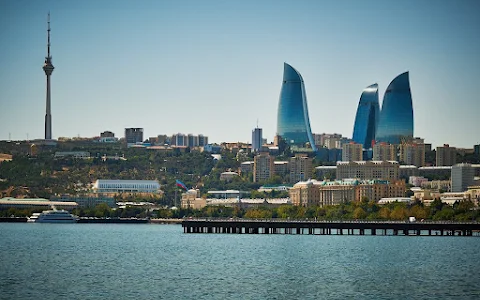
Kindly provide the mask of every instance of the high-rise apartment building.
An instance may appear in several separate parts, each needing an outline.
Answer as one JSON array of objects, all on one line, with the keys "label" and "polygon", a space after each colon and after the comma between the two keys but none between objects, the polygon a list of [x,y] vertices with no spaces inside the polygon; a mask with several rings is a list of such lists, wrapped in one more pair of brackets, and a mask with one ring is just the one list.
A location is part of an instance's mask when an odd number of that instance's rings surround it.
[{"label": "high-rise apartment building", "polygon": [[174,146],[187,146],[187,137],[186,135],[181,133],[176,133],[178,134],[173,134],[171,137],[171,145]]},{"label": "high-rise apartment building", "polygon": [[465,164],[457,164],[452,166],[451,173],[451,186],[452,192],[463,192],[467,190],[469,186],[472,186],[474,182],[474,169],[471,164]]},{"label": "high-rise apartment building", "polygon": [[362,148],[363,150],[363,145],[352,142],[351,143],[345,144],[342,147],[342,161],[362,161],[363,159],[363,153]]},{"label": "high-rise apartment building", "polygon": [[345,162],[337,162],[336,179],[346,179],[351,178],[371,180],[372,179],[395,180],[399,180],[399,166],[398,162],[394,161],[355,161]]},{"label": "high-rise apartment building", "polygon": [[274,157],[265,152],[260,153],[254,157],[254,161],[253,180],[255,182],[259,182],[267,180],[272,177],[275,174],[274,169],[275,171],[274,164]]},{"label": "high-rise apartment building", "polygon": [[195,147],[199,146],[199,140],[198,136],[192,134],[188,134],[187,137],[187,146],[192,148]]},{"label": "high-rise apartment building", "polygon": [[375,139],[375,136],[380,114],[380,109],[378,95],[378,84],[373,84],[364,89],[360,98],[355,120],[352,140],[357,143],[362,144],[364,149],[368,149],[372,147],[372,143]]},{"label": "high-rise apartment building", "polygon": [[378,143],[373,146],[373,160],[376,161],[396,161],[397,159],[396,146],[391,144],[385,143],[381,142],[383,143]]},{"label": "high-rise apartment building", "polygon": [[199,142],[199,146],[204,146],[208,144],[208,136],[204,136],[203,134],[199,134],[198,137]]},{"label": "high-rise apartment building", "polygon": [[437,147],[436,150],[436,165],[439,166],[451,166],[456,164],[456,149],[455,147],[451,147],[447,144],[443,144],[445,145],[442,147]]},{"label": "high-rise apartment building", "polygon": [[277,134],[281,136],[291,148],[304,148],[309,146],[313,151],[317,151],[311,130],[307,105],[307,98],[303,79],[299,72],[285,62],[282,86],[279,100],[277,120]]},{"label": "high-rise apartment building", "polygon": [[295,156],[290,158],[289,166],[290,170],[290,175],[289,179],[290,183],[294,183],[306,180],[311,178],[312,174],[312,167],[313,159],[309,157],[305,154],[296,154]]},{"label": "high-rise apartment building", "polygon": [[262,129],[257,127],[252,132],[252,152],[256,152],[260,151],[263,144]]},{"label": "high-rise apartment building", "polygon": [[402,164],[409,165],[414,165],[418,167],[422,167],[425,166],[425,145],[417,143],[407,143],[399,145],[399,160]]},{"label": "high-rise apartment building", "polygon": [[381,110],[379,122],[376,134],[376,140],[379,142],[386,142],[392,144],[400,144],[406,141],[410,141],[413,137],[413,130],[414,126],[412,98],[411,93],[409,79],[409,73],[406,72],[393,79],[385,92]]},{"label": "high-rise apartment building", "polygon": [[127,144],[132,144],[139,143],[143,142],[143,128],[125,128],[125,140]]}]

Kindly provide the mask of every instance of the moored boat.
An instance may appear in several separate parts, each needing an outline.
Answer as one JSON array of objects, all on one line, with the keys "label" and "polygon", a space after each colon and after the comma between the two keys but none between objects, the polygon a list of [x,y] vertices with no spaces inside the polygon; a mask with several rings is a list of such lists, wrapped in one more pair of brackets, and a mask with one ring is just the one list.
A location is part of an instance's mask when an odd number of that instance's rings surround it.
[{"label": "moored boat", "polygon": [[65,210],[57,210],[53,209],[55,210],[48,210],[44,211],[41,213],[33,213],[31,217],[26,221],[28,222],[41,223],[75,223],[78,221],[78,217],[72,214]]}]

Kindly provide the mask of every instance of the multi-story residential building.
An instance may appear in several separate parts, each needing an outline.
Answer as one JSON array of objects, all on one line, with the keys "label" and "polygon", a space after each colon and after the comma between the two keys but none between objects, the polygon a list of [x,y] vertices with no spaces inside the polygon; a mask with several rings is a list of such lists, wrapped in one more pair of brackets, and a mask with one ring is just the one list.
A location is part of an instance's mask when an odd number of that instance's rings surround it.
[{"label": "multi-story residential building", "polygon": [[338,148],[339,142],[342,138],[342,136],[337,134],[331,134],[333,135],[328,135],[324,137],[324,147],[326,147],[328,149],[340,149],[342,148]]},{"label": "multi-story residential building", "polygon": [[199,146],[199,140],[198,136],[192,134],[188,134],[187,137],[187,146],[191,148]]},{"label": "multi-story residential building", "polygon": [[167,144],[169,145],[183,147],[188,147],[192,148],[197,147],[203,147],[208,145],[208,137],[201,134],[200,135],[188,134],[186,135],[182,133],[173,134],[170,138],[166,135],[159,135],[157,139],[157,145],[163,145]]},{"label": "multi-story residential building", "polygon": [[418,167],[421,167],[425,165],[425,148],[424,144],[410,143],[399,144],[399,161],[403,164],[410,165],[414,165]]},{"label": "multi-story residential building", "polygon": [[456,149],[455,147],[451,147],[447,144],[443,144],[445,145],[442,147],[437,147],[436,150],[436,165],[439,166],[451,166],[456,164]]},{"label": "multi-story residential building", "polygon": [[363,179],[369,180],[372,179],[397,180],[399,179],[399,166],[398,162],[394,161],[357,161],[353,162],[337,162],[337,169],[336,176],[337,180],[350,178]]},{"label": "multi-story residential building", "polygon": [[334,134],[321,133],[323,134],[313,134],[314,142],[318,149],[324,147],[328,149],[336,149],[339,141],[342,139],[342,134],[332,133]]},{"label": "multi-story residential building", "polygon": [[342,147],[342,161],[362,161],[363,159],[363,153],[362,148],[363,150],[363,145],[361,144],[357,144],[353,142],[345,144]]},{"label": "multi-story residential building", "polygon": [[279,175],[284,176],[288,174],[289,174],[290,170],[289,163],[288,161],[274,161],[274,171],[276,175]]},{"label": "multi-story residential building", "polygon": [[369,200],[378,201],[383,198],[405,197],[406,187],[404,181],[393,181],[393,182],[382,180],[348,180],[326,181],[309,180],[296,183],[289,191],[289,195],[293,205],[306,206],[317,205],[321,206],[330,205],[336,205],[350,201],[360,201],[366,196]]},{"label": "multi-story residential building", "polygon": [[355,194],[356,192],[355,201],[361,201],[365,197],[376,202],[383,198],[390,198],[405,197],[406,189],[406,183],[402,180],[389,181],[379,180],[370,180],[368,181],[359,181],[355,188]]},{"label": "multi-story residential building", "polygon": [[446,179],[450,178],[451,174],[451,166],[428,166],[424,167],[419,167],[418,170],[418,175],[426,177],[430,179]]},{"label": "multi-story residential building", "polygon": [[253,180],[254,182],[258,182],[267,180],[272,177],[275,173],[274,172],[274,157],[270,155],[267,153],[262,152],[255,156],[254,161]]},{"label": "multi-story residential building", "polygon": [[457,164],[452,166],[451,173],[451,179],[452,183],[451,188],[452,192],[463,192],[467,190],[469,186],[472,186],[474,182],[474,170],[471,164],[465,164]]},{"label": "multi-story residential building", "polygon": [[199,146],[204,146],[208,144],[209,144],[208,141],[208,136],[204,136],[203,134],[199,134],[198,137]]},{"label": "multi-story residential building", "polygon": [[407,179],[411,176],[418,176],[419,172],[418,167],[417,167],[413,165],[400,165],[399,168],[399,177],[400,179],[409,180]]},{"label": "multi-story residential building", "polygon": [[312,174],[312,165],[313,159],[309,157],[305,154],[296,154],[295,156],[290,158],[289,166],[290,170],[289,182],[294,183],[306,180],[311,178]]},{"label": "multi-story residential building", "polygon": [[257,152],[261,150],[263,144],[262,129],[257,127],[252,132],[252,152]]},{"label": "multi-story residential building", "polygon": [[185,134],[179,133],[177,134],[173,134],[171,137],[171,145],[174,146],[187,146],[187,137]]},{"label": "multi-story residential building", "polygon": [[245,161],[240,164],[240,170],[241,174],[245,174],[252,173],[254,169],[254,161]]},{"label": "multi-story residential building", "polygon": [[378,143],[373,146],[373,160],[378,161],[396,161],[397,159],[396,146],[391,144],[385,143],[381,142],[383,143]]},{"label": "multi-story residential building", "polygon": [[127,144],[131,144],[142,143],[143,141],[143,128],[125,128],[125,141]]},{"label": "multi-story residential building", "polygon": [[337,167],[336,165],[334,166],[318,166],[315,168],[316,178],[320,180],[324,180],[328,179],[333,180],[331,179],[336,179],[336,173]]}]

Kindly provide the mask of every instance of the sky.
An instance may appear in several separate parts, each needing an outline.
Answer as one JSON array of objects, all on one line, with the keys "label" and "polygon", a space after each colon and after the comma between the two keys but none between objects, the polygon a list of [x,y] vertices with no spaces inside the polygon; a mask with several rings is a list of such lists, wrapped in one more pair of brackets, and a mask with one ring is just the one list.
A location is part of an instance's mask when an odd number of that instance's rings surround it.
[{"label": "sky", "polygon": [[51,12],[51,55],[55,69],[51,77],[52,97],[52,137],[94,137],[107,130],[113,131],[117,137],[123,137],[125,127],[143,127],[145,138],[165,134],[205,134],[211,142],[251,142],[251,132],[257,125],[263,129],[263,135],[270,143],[276,133],[278,100],[281,88],[284,62],[289,63],[302,74],[305,84],[312,133],[339,133],[351,139],[356,111],[362,90],[373,83],[379,83],[380,103],[390,81],[403,72],[409,71],[414,111],[414,134],[436,147],[446,143],[457,147],[472,148],[474,144],[480,144],[478,81],[480,77],[480,1],[475,0],[329,1],[249,1],[169,1],[85,0],[81,1],[1,0],[0,5],[0,140],[24,140],[44,137],[46,79],[42,68],[46,54],[47,13]]}]

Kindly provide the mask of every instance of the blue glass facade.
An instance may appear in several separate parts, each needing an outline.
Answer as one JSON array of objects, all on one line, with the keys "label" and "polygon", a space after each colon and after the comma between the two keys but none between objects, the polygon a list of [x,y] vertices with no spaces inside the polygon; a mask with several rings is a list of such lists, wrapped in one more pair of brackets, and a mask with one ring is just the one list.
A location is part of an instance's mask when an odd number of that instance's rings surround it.
[{"label": "blue glass facade", "polygon": [[290,146],[295,146],[300,148],[307,147],[306,144],[309,143],[313,151],[317,151],[311,131],[308,113],[307,101],[303,78],[298,71],[285,62],[284,67],[283,81],[279,99],[277,122],[277,134],[281,136]]},{"label": "blue glass facade", "polygon": [[406,72],[396,77],[389,85],[385,93],[382,105],[378,127],[376,135],[376,141],[381,142],[386,142],[392,144],[400,144],[403,140],[407,140],[413,138],[413,112],[412,99],[409,81],[409,73]]},{"label": "blue glass facade", "polygon": [[378,94],[378,84],[373,84],[364,89],[360,98],[355,120],[353,134],[353,141],[359,144],[363,144],[363,148],[367,149],[371,148],[372,143],[375,139],[376,131],[379,122],[380,112]]}]

